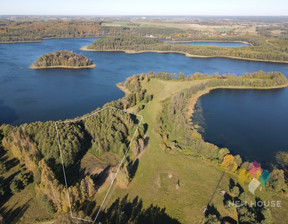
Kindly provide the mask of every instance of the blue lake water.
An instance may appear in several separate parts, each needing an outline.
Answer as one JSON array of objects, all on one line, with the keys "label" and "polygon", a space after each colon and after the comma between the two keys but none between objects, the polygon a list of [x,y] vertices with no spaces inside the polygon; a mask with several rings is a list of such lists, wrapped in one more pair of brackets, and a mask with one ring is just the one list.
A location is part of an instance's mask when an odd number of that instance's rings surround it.
[{"label": "blue lake water", "polygon": [[228,47],[243,47],[250,46],[249,44],[238,42],[166,42],[170,44],[171,44],[194,45],[203,45],[207,46],[207,45],[211,46]]},{"label": "blue lake water", "polygon": [[[80,47],[89,44],[98,38],[88,38],[86,39],[52,39],[37,43],[0,44],[0,122],[16,125],[26,122],[54,120],[72,118],[89,112],[109,101],[117,99],[125,95],[116,87],[116,83],[123,81],[131,75],[152,71],[157,72],[162,71],[167,72],[191,74],[198,72],[212,74],[216,72],[221,74],[230,72],[240,75],[246,72],[252,72],[260,70],[269,71],[279,71],[288,76],[288,64],[260,62],[218,58],[189,58],[181,54],[169,53],[162,54],[154,53],[128,54],[121,52],[91,52],[81,51]],[[56,50],[71,50],[87,56],[96,64],[96,68],[79,70],[63,69],[30,70],[29,66],[42,55]],[[257,105],[259,97],[274,109],[267,118],[276,117],[280,120],[288,120],[288,110],[274,103],[287,101],[288,90],[279,90],[279,94],[271,94],[267,91],[260,94],[258,98],[253,98],[253,94],[247,96],[251,106]],[[204,97],[203,102],[204,112],[211,113],[217,117],[222,116],[216,109],[221,110],[222,106],[226,104],[227,113],[234,114],[233,108],[228,106],[232,102],[217,104],[218,99],[216,94],[212,101],[216,105],[210,104],[204,105]],[[269,124],[269,130],[278,130],[277,134],[287,132],[287,128],[269,121],[265,123],[259,121],[255,127],[247,129],[247,132],[258,132]],[[206,118],[207,140],[229,147],[229,141],[208,138],[209,129],[217,131],[213,122]],[[237,113],[236,120],[242,118],[245,114]],[[273,132],[271,132],[271,144],[275,142]],[[242,150],[238,143],[245,142],[239,140],[235,149]],[[227,91],[223,95],[228,97],[232,94]],[[230,129],[235,129],[235,124],[231,123]],[[281,148],[288,148],[288,141]],[[240,106],[247,107],[242,102]],[[253,113],[253,107],[250,112]]]},{"label": "blue lake water", "polygon": [[272,162],[277,151],[288,151],[288,141],[287,137],[288,119],[288,88],[283,89],[261,90],[256,90],[222,89],[214,90],[207,94],[201,97],[196,106],[198,109],[195,115],[198,124],[203,128],[201,132],[207,142],[211,142],[221,147],[227,147],[235,154],[239,153],[246,160],[256,160],[263,163]]},{"label": "blue lake water", "polygon": [[[196,72],[202,72],[211,74],[215,72],[224,73],[230,72],[240,75],[246,72],[253,72],[261,69],[265,71],[280,71],[288,75],[288,66],[284,64],[257,62],[218,58],[188,58],[181,54],[170,53],[164,54],[152,53],[128,54],[121,52],[91,52],[81,51],[79,47],[87,45],[94,41],[97,38],[90,38],[88,39],[52,39],[37,43],[28,43],[0,44],[0,122],[5,123],[20,124],[25,122],[55,120],[75,117],[91,111],[109,101],[118,99],[124,95],[115,85],[119,82],[123,81],[131,75],[149,71],[160,72],[158,71],[192,74]],[[83,54],[90,58],[96,64],[96,68],[76,70],[68,69],[56,69],[34,70],[28,68],[41,55],[57,50],[65,50],[72,50],[79,54]]]}]

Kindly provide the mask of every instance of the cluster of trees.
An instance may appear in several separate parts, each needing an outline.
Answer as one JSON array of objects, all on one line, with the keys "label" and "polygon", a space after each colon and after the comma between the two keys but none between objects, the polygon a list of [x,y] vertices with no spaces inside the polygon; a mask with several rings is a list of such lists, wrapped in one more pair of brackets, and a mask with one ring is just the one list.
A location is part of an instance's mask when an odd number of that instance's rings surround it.
[{"label": "cluster of trees", "polygon": [[136,130],[136,125],[138,122],[137,118],[133,115],[120,111],[113,109],[107,109],[103,111],[87,118],[83,121],[85,129],[91,137],[91,150],[96,154],[102,154],[109,151],[117,154],[121,156],[125,152],[133,134]]},{"label": "cluster of trees", "polygon": [[147,75],[143,73],[139,75],[134,75],[126,79],[123,85],[129,92],[130,93],[126,96],[127,100],[127,103],[125,104],[125,108],[133,106],[137,104],[137,102],[139,102],[143,100],[145,100],[146,103],[152,100],[153,98],[153,96],[149,95],[146,94],[147,90],[142,88],[141,83],[141,82],[146,76]]},{"label": "cluster of trees", "polygon": [[[139,121],[137,117],[131,114],[114,109],[106,109],[78,122],[58,123],[59,140],[61,144],[64,165],[68,167],[74,164],[77,159],[89,149],[96,154],[100,155],[108,151],[118,154],[120,157],[126,149],[129,143]],[[59,156],[58,140],[54,122],[36,122],[28,124],[24,124],[17,127],[6,125],[1,128],[6,129],[5,136],[3,142],[3,146],[11,151],[15,157],[24,162],[28,166],[31,171],[35,170],[36,164],[43,158],[47,162],[51,164],[61,164],[61,160]],[[141,125],[138,134],[137,132],[136,140],[144,136],[143,129]]]},{"label": "cluster of trees", "polygon": [[124,49],[133,50],[145,50],[146,46],[150,46],[150,49],[153,45],[162,44],[164,42],[157,39],[156,39],[145,37],[128,36],[122,37],[124,36],[121,36],[117,37],[111,37],[99,39],[93,42],[93,43],[88,46],[88,49],[100,50],[126,50]]},{"label": "cluster of trees", "polygon": [[[48,162],[55,165],[61,163],[57,138],[57,134],[54,122],[48,121],[50,122],[36,122],[28,124],[24,124],[17,127],[13,127],[8,125],[2,126],[2,129],[6,129],[6,133],[4,132],[3,146],[5,148],[13,153],[14,157],[24,163],[28,170],[35,171],[38,163],[43,157]],[[85,141],[84,137],[86,137],[84,131],[79,124],[72,122],[64,125],[59,123],[59,139],[61,143],[64,165],[68,167],[73,164],[75,160],[79,155],[81,150],[85,150]]]},{"label": "cluster of trees", "polygon": [[273,87],[278,86],[287,85],[287,79],[285,75],[280,72],[270,72],[266,73],[263,71],[257,71],[259,72],[248,73],[244,74],[244,75],[239,77],[235,76],[219,76],[215,79],[210,79],[207,84],[207,85],[211,87],[224,86],[235,86],[256,87]]},{"label": "cluster of trees", "polygon": [[29,183],[30,180],[31,182],[31,174],[29,173],[23,173],[21,172],[17,174],[14,178],[11,184],[10,185],[10,189],[12,193],[13,194],[14,194],[20,191],[26,187]]},{"label": "cluster of trees", "polygon": [[276,155],[275,157],[278,165],[279,165],[279,168],[283,170],[285,175],[286,179],[288,179],[288,153],[286,152],[279,151]]},{"label": "cluster of trees", "polygon": [[[236,213],[238,217],[239,224],[266,224],[273,223],[273,218],[269,207],[264,207],[264,202],[260,199],[256,197],[255,202],[253,198],[249,196],[237,182],[237,184],[230,178],[230,183],[228,191],[223,191],[224,193],[223,205],[226,210],[231,216]],[[214,206],[215,205],[209,205],[205,213],[205,224],[219,224],[225,220]],[[237,223],[234,219],[232,223]],[[229,221],[233,219],[231,219],[231,217]]]},{"label": "cluster of trees", "polygon": [[52,66],[59,66],[78,67],[83,67],[93,65],[93,62],[85,56],[83,55],[79,55],[71,51],[63,50],[61,51],[57,51],[50,53],[44,55],[37,59],[33,64],[34,67],[39,68],[44,68]]}]

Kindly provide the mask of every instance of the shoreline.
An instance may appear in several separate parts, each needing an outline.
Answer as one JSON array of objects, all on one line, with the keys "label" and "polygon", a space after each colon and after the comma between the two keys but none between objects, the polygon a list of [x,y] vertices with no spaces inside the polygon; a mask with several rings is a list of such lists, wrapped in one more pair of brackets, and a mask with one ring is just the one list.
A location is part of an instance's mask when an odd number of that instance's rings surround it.
[{"label": "shoreline", "polygon": [[[35,40],[19,41],[9,41],[1,42],[0,40],[0,44],[20,43],[32,43],[43,42],[44,40],[55,39],[80,39],[97,38],[102,38],[111,37],[109,36],[95,36],[91,37],[53,37],[43,38],[39,40]],[[240,43],[247,44],[251,46],[255,46],[254,45],[246,41],[232,41],[214,40],[196,40],[186,41],[188,40],[183,41],[179,40],[173,41],[165,40],[164,43],[181,43],[198,42],[209,42],[226,43]]]},{"label": "shoreline", "polygon": [[44,40],[57,39],[81,39],[96,38],[106,38],[102,36],[98,36],[96,37],[56,37],[44,38],[40,40],[36,40],[20,41],[9,41],[1,42],[0,40],[0,44],[6,44],[21,43],[32,43],[43,42]]},{"label": "shoreline", "polygon": [[121,90],[121,91],[125,93],[125,96],[130,95],[128,94],[132,94],[131,93],[127,88],[122,85],[123,83],[124,85],[125,80],[124,82],[120,82],[116,84],[116,87]]},{"label": "shoreline", "polygon": [[82,46],[79,50],[86,51],[105,52],[123,52],[129,54],[148,53],[172,53],[183,54],[187,57],[196,58],[225,58],[239,60],[254,61],[258,62],[262,62],[279,63],[288,64],[288,61],[278,61],[272,60],[254,59],[244,58],[229,56],[212,56],[196,55],[192,55],[192,54],[179,51],[168,51],[150,50],[140,50],[142,51],[136,50],[98,50],[90,49],[86,48],[89,46]]},{"label": "shoreline", "polygon": [[42,40],[33,40],[35,41],[31,40],[29,41],[14,41],[0,42],[0,44],[6,44],[21,43],[39,43],[44,41]]},{"label": "shoreline", "polygon": [[237,86],[233,87],[233,86],[228,87],[226,86],[213,87],[207,88],[196,93],[189,99],[185,107],[185,116],[189,123],[189,124],[193,126],[193,115],[195,111],[195,106],[199,99],[203,96],[210,93],[212,91],[218,89],[232,89],[255,90],[265,90],[276,89],[280,89],[288,87],[288,83],[285,85],[278,86],[264,87],[253,87]]},{"label": "shoreline", "polygon": [[85,66],[79,66],[81,67],[75,66],[54,66],[40,67],[36,67],[33,65],[32,65],[28,68],[33,69],[44,69],[57,68],[61,68],[76,69],[80,69],[95,68],[96,66],[96,64],[91,64],[93,65]]}]

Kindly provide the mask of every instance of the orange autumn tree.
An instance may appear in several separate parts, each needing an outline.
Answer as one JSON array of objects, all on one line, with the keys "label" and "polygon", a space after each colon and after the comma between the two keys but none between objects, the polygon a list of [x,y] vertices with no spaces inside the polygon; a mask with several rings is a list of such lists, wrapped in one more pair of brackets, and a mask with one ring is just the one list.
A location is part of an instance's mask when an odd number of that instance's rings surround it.
[{"label": "orange autumn tree", "polygon": [[228,170],[232,172],[235,172],[238,167],[238,166],[234,159],[234,156],[230,154],[227,154],[223,159],[222,164],[221,162],[221,167],[223,167],[223,168]]}]

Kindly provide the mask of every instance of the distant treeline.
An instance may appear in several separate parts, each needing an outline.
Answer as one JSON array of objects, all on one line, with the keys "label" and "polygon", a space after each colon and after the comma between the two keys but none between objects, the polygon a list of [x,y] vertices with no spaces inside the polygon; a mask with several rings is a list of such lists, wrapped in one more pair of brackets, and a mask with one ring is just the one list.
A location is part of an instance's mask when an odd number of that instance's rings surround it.
[{"label": "distant treeline", "polygon": [[93,62],[85,56],[83,55],[79,55],[71,51],[63,50],[61,51],[57,51],[43,55],[34,62],[32,66],[36,68],[50,67],[57,66],[77,67],[83,67],[93,65]]},{"label": "distant treeline", "polygon": [[121,27],[117,26],[101,26],[101,20],[85,20],[79,19],[75,20],[73,19],[69,20],[59,19],[55,21],[53,20],[44,21],[46,20],[34,21],[29,20],[27,21],[0,20],[0,42],[38,41],[40,41],[46,38],[83,38],[88,37],[111,36],[125,36],[129,35],[136,36],[144,36],[148,34],[156,36],[159,38],[165,38],[168,36],[172,36],[176,38],[180,36],[188,36],[188,33],[184,30],[176,28],[145,27],[141,27],[135,26],[136,27],[126,26]]},{"label": "distant treeline", "polygon": [[[205,46],[195,45],[188,45],[166,44],[163,42],[156,42],[156,39],[152,45],[152,41],[148,41],[149,37],[141,37],[141,39],[138,37],[122,37],[114,38],[105,38],[105,40],[97,40],[93,43],[88,46],[89,49],[99,50],[124,50],[147,51],[154,51],[173,52],[177,52],[186,53],[197,56],[220,57],[232,57],[244,59],[263,60],[283,61],[284,62],[288,61],[288,40],[273,39],[265,41],[258,41],[257,46],[243,47],[232,48],[232,47]],[[140,43],[138,45],[132,43],[134,42]],[[119,44],[119,39],[122,38],[120,42],[123,44]]]}]

